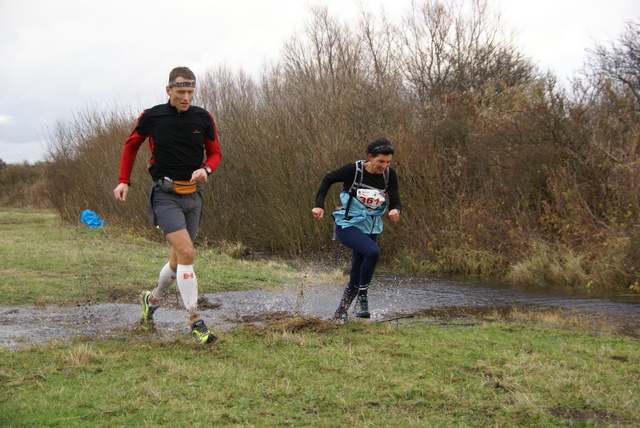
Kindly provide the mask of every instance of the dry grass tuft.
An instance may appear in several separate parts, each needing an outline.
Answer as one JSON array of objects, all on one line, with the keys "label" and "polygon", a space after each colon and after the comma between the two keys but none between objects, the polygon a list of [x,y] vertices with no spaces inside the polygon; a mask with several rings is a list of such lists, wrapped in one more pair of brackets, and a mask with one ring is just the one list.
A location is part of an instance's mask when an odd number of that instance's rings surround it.
[{"label": "dry grass tuft", "polygon": [[529,258],[513,265],[507,275],[507,279],[512,282],[518,284],[535,286],[541,284],[556,284],[577,286],[581,287],[590,285],[590,277],[586,272],[584,267],[585,261],[585,256],[581,254],[577,254],[569,249],[562,249],[556,248],[552,245],[542,242],[537,242],[533,247],[533,251]]},{"label": "dry grass tuft", "polygon": [[293,317],[281,318],[269,323],[268,328],[273,331],[290,333],[307,332],[319,333],[335,329],[337,328],[336,324],[318,317],[311,317],[295,316]]},{"label": "dry grass tuft", "polygon": [[217,250],[220,254],[224,254],[234,259],[241,259],[250,255],[251,253],[251,249],[245,245],[240,242],[233,242],[223,241],[217,245]]},{"label": "dry grass tuft", "polygon": [[34,305],[37,309],[43,309],[45,308],[47,304],[51,303],[51,300],[49,296],[40,295],[38,296],[37,296],[35,300]]},{"label": "dry grass tuft", "polygon": [[102,352],[98,350],[94,350],[89,344],[83,344],[68,351],[68,353],[65,358],[68,363],[75,366],[87,365],[96,362],[100,361],[102,358]]},{"label": "dry grass tuft", "polygon": [[561,327],[568,327],[580,331],[594,334],[615,335],[615,328],[604,320],[586,317],[582,314],[578,314],[572,311],[567,311],[560,308],[556,308],[543,310],[524,310],[521,308],[511,308],[509,311],[501,313],[497,312],[492,315],[495,319],[503,319],[506,321],[511,321],[526,322]]}]

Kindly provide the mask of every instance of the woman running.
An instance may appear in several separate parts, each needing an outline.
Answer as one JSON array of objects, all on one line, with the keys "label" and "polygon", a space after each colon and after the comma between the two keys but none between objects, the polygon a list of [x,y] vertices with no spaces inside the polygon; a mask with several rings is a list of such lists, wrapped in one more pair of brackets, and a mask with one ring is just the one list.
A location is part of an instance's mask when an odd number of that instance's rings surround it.
[{"label": "woman running", "polygon": [[348,318],[348,309],[357,295],[357,301],[354,310],[354,317],[370,318],[367,294],[369,285],[374,273],[380,254],[380,249],[376,242],[378,236],[383,230],[382,216],[389,206],[388,217],[395,222],[399,220],[401,209],[397,175],[390,165],[395,152],[392,144],[387,138],[379,138],[368,144],[366,148],[367,159],[347,164],[325,175],[316,194],[315,205],[311,212],[318,219],[324,218],[324,200],[333,183],[343,182],[340,195],[341,206],[333,213],[336,236],[341,243],[352,250],[350,278],[334,317],[335,321],[346,322]]}]

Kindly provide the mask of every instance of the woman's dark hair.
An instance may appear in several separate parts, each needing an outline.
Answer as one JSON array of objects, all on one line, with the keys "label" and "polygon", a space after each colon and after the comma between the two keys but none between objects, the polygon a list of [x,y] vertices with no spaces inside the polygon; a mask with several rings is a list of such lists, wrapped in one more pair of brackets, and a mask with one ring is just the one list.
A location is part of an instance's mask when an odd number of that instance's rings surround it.
[{"label": "woman's dark hair", "polygon": [[391,141],[386,138],[378,138],[367,145],[366,150],[366,154],[370,154],[374,157],[378,155],[394,155],[395,151]]}]

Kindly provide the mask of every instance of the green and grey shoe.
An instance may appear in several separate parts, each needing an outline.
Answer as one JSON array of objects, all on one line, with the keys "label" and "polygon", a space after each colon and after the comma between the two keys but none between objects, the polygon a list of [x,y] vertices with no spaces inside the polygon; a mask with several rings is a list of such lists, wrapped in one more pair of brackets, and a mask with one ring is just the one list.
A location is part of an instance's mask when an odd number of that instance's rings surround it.
[{"label": "green and grey shoe", "polygon": [[370,318],[370,313],[368,307],[368,299],[366,291],[363,294],[362,289],[356,299],[354,307],[354,316],[360,318]]},{"label": "green and grey shoe", "polygon": [[214,342],[217,338],[211,331],[210,332],[201,318],[200,320],[196,321],[192,325],[192,334],[196,341],[202,344],[206,344]]},{"label": "green and grey shoe", "polygon": [[149,331],[155,329],[153,317],[154,313],[159,307],[150,305],[149,298],[152,292],[148,291],[142,292],[141,300],[142,312],[140,318],[140,326],[142,330]]}]

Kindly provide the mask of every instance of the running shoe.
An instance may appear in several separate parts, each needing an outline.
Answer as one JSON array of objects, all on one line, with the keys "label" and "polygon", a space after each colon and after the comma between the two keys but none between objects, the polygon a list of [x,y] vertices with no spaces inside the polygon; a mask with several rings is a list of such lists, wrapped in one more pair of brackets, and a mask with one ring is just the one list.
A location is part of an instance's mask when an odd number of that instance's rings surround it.
[{"label": "running shoe", "polygon": [[355,305],[354,310],[354,316],[360,318],[370,318],[370,313],[368,309],[368,299],[366,294],[357,296]]},{"label": "running shoe", "polygon": [[147,331],[155,329],[153,317],[154,313],[159,307],[150,305],[149,298],[152,292],[146,291],[142,293],[141,299],[142,311],[140,318],[140,323],[141,329]]},{"label": "running shoe", "polygon": [[192,334],[195,339],[198,343],[205,344],[212,343],[217,339],[215,335],[210,331],[208,329],[202,319],[195,321],[192,325]]},{"label": "running shoe", "polygon": [[345,308],[341,306],[336,311],[332,319],[335,323],[340,324],[345,324],[348,320],[348,313],[347,308]]}]

